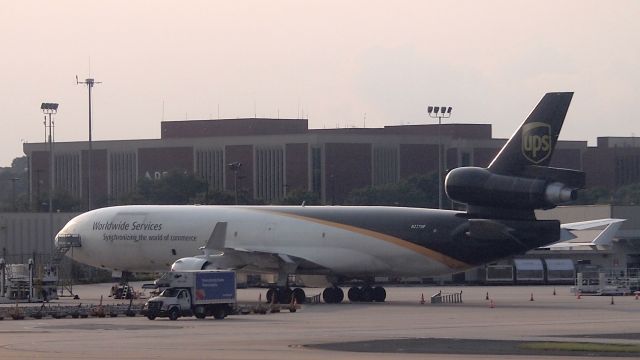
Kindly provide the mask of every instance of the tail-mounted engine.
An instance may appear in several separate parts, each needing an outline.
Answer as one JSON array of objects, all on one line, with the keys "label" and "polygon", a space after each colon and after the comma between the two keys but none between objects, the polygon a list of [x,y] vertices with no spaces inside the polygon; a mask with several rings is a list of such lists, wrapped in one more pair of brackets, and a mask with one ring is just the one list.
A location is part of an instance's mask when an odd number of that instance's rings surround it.
[{"label": "tail-mounted engine", "polygon": [[549,209],[560,204],[576,200],[577,196],[577,190],[584,187],[584,173],[573,170],[531,166],[524,170],[521,176],[515,176],[496,174],[485,168],[473,167],[465,167],[453,169],[447,176],[445,182],[446,193],[452,200],[474,206],[502,209],[516,209],[520,210]]}]

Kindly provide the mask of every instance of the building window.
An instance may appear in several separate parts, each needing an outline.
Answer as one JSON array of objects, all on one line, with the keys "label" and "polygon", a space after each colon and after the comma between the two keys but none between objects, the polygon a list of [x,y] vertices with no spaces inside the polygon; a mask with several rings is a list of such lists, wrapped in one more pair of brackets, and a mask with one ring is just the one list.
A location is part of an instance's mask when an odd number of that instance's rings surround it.
[{"label": "building window", "polygon": [[195,174],[207,182],[210,190],[215,191],[223,191],[224,187],[224,151],[221,149],[202,149],[196,151]]},{"label": "building window", "polygon": [[311,150],[311,168],[312,172],[311,176],[312,184],[311,188],[314,193],[321,197],[322,191],[322,165],[321,158],[322,156],[320,147],[313,147]]},{"label": "building window", "polygon": [[110,197],[113,199],[119,199],[135,190],[137,178],[137,156],[135,152],[122,152],[120,153],[110,153],[109,158],[109,187]]},{"label": "building window", "polygon": [[471,166],[471,160],[470,153],[466,152],[462,152],[461,157],[461,161],[460,166],[464,167]]},{"label": "building window", "polygon": [[394,183],[398,181],[398,147],[381,147],[373,147],[373,186]]},{"label": "building window", "polygon": [[262,147],[256,149],[256,198],[262,199],[268,203],[283,198],[284,194],[284,152],[282,147]]},{"label": "building window", "polygon": [[79,153],[69,153],[67,154],[55,154],[54,165],[55,172],[54,183],[54,188],[65,192],[76,198],[80,198],[81,194],[80,175],[80,157]]}]

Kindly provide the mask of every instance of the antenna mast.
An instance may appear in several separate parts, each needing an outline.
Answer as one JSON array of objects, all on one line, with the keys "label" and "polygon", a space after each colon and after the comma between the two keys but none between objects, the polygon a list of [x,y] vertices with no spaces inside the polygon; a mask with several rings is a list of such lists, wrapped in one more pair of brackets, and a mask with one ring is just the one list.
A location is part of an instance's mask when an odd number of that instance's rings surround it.
[{"label": "antenna mast", "polygon": [[97,82],[92,78],[88,78],[81,82],[78,80],[78,76],[76,74],[76,81],[77,85],[86,85],[88,89],[88,116],[89,124],[88,143],[89,147],[88,158],[88,181],[87,188],[88,210],[92,210],[93,208],[92,195],[93,181],[92,142],[92,89],[95,84],[100,84],[103,82]]}]

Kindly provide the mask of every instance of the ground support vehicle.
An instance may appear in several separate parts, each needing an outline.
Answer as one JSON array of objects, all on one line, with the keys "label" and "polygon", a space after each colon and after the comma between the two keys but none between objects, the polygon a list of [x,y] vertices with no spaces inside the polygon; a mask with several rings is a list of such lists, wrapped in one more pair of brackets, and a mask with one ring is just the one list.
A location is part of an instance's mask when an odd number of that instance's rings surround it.
[{"label": "ground support vehicle", "polygon": [[201,319],[211,315],[217,319],[223,319],[228,315],[234,313],[237,305],[236,294],[236,275],[234,271],[204,270],[200,271],[184,271],[168,272],[155,282],[159,288],[166,288],[159,295],[148,300],[144,306],[142,312],[148,319],[152,320],[158,317],[168,317],[171,321],[183,316],[195,316]]}]

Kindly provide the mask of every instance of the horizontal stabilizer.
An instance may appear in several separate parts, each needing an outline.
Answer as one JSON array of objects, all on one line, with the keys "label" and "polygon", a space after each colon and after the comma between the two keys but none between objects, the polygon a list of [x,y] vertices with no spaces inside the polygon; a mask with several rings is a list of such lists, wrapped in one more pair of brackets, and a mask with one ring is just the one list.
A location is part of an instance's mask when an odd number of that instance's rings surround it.
[{"label": "horizontal stabilizer", "polygon": [[523,169],[522,176],[529,178],[544,179],[551,182],[557,182],[562,183],[568,187],[581,189],[585,187],[586,175],[584,172],[578,170],[540,166],[534,165],[528,165]]}]

